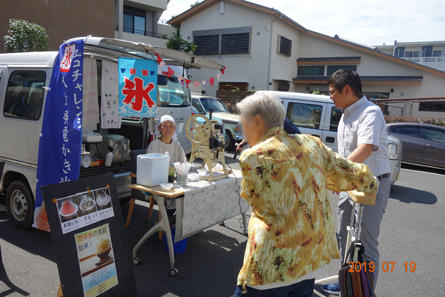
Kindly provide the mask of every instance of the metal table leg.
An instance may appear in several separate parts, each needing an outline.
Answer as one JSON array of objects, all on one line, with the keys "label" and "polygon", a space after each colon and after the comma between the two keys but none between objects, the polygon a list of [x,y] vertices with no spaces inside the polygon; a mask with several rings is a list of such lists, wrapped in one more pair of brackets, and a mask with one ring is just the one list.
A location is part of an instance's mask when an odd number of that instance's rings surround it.
[{"label": "metal table leg", "polygon": [[154,198],[157,203],[161,217],[161,221],[148,230],[142,238],[137,243],[133,250],[133,263],[138,265],[142,261],[136,256],[139,249],[146,241],[150,237],[154,234],[159,231],[164,231],[167,241],[169,255],[170,267],[170,276],[177,276],[178,270],[174,266],[174,251],[171,233],[170,226],[164,202],[165,202],[165,198],[161,196],[155,195]]}]

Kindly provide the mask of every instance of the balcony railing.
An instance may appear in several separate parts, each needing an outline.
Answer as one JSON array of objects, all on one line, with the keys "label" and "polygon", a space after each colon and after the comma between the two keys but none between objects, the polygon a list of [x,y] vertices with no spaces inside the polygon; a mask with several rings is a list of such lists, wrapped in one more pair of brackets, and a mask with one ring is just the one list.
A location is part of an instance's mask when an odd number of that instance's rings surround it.
[{"label": "balcony railing", "polygon": [[408,60],[412,62],[421,63],[445,63],[445,57],[400,57],[403,59]]},{"label": "balcony railing", "polygon": [[[162,39],[168,39],[168,35],[158,33],[154,32],[139,30],[133,28],[123,27],[123,32],[146,36]],[[118,26],[115,26],[115,30],[117,31],[119,30]]]}]

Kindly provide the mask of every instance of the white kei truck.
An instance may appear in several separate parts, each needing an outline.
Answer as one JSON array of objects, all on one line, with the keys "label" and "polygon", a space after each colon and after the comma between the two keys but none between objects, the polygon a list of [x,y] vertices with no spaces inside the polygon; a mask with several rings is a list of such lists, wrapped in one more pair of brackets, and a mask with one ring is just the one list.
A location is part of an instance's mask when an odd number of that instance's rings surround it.
[{"label": "white kei truck", "polygon": [[[36,52],[0,54],[0,200],[4,201],[11,221],[22,229],[32,226],[34,213],[34,201],[36,193],[36,181],[39,143],[48,84],[49,85],[54,64],[58,51]],[[138,119],[124,118],[120,129],[97,129],[96,134],[100,136],[111,135],[126,139],[129,144],[128,150],[140,150],[146,148],[150,137],[156,131],[156,122],[163,114],[169,114],[174,117],[177,123],[177,138],[181,143],[186,153],[190,153],[191,147],[185,132],[185,124],[191,115],[191,99],[190,90],[174,76],[168,77],[160,71],[158,75],[157,110],[156,117]],[[187,69],[192,68],[206,68],[220,71],[224,66],[209,60],[182,52],[118,39],[88,36],[84,38],[84,56],[96,60],[97,66],[97,82],[101,83],[101,63],[105,60],[117,63],[119,57],[127,57],[156,60],[155,52],[162,56],[166,64],[179,69],[185,78]],[[112,172],[115,179],[119,199],[124,200],[130,198],[131,170],[131,162],[127,159],[123,162],[114,164],[110,167],[100,166],[81,166],[79,178]],[[101,90],[98,86],[98,97],[100,101]]]}]

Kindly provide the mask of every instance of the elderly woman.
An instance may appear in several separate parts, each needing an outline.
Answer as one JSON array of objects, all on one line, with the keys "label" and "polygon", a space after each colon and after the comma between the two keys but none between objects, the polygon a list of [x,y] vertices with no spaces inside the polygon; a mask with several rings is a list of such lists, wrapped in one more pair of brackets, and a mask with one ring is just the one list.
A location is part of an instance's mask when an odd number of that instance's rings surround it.
[{"label": "elderly woman", "polygon": [[285,112],[280,100],[266,93],[248,96],[236,106],[240,109],[243,131],[251,147],[241,155],[240,162],[243,178],[241,188],[241,196],[252,206],[252,216],[249,223],[247,244],[244,257],[244,262],[238,277],[238,285],[233,296],[312,296],[314,281],[309,275],[339,255],[329,199],[328,191],[347,191],[355,189],[368,194],[373,194],[377,191],[378,182],[366,165],[354,163],[338,156],[321,143],[320,139],[307,135],[289,135],[282,129]]},{"label": "elderly woman", "polygon": [[178,141],[174,139],[176,128],[175,120],[169,115],[163,115],[160,119],[158,129],[160,133],[159,139],[156,139],[151,142],[147,149],[147,153],[159,153],[163,154],[167,152],[169,153],[172,163],[179,162],[187,162],[186,156],[183,149],[181,145]]}]

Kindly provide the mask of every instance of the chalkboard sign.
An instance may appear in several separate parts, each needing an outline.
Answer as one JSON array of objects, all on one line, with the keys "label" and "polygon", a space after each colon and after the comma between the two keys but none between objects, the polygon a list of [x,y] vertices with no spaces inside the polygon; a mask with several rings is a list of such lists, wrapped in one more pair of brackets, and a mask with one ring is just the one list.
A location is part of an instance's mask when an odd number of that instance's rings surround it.
[{"label": "chalkboard sign", "polygon": [[52,243],[57,262],[64,297],[81,297],[109,296],[126,297],[136,295],[136,287],[130,251],[128,247],[128,241],[124,232],[124,224],[112,174],[107,174],[98,176],[46,186],[41,188],[47,212],[48,219],[51,230]]}]

